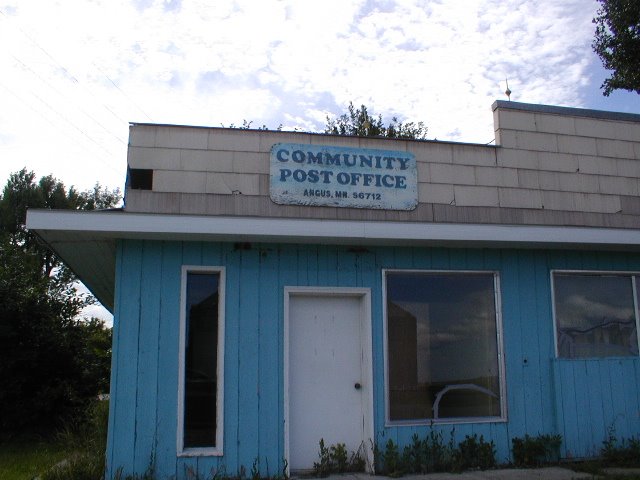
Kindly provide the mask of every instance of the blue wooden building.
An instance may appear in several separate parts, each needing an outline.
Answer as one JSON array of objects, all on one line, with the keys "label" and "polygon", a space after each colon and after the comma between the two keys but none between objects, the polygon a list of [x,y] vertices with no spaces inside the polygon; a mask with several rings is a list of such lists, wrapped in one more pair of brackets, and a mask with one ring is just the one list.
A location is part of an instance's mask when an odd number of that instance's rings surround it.
[{"label": "blue wooden building", "polygon": [[475,433],[495,442],[499,461],[509,461],[512,438],[542,434],[561,434],[563,458],[594,456],[610,433],[623,439],[640,433],[640,371],[638,329],[640,293],[640,115],[635,115],[498,101],[493,105],[496,145],[348,137],[315,134],[140,124],[131,124],[125,204],[121,210],[96,212],[30,211],[27,225],[64,259],[115,317],[107,466],[109,474],[144,472],[152,463],[159,478],[187,478],[259,468],[263,475],[311,468],[317,459],[319,439],[360,451],[372,470],[372,445],[392,440],[401,446],[433,431],[460,439]]}]

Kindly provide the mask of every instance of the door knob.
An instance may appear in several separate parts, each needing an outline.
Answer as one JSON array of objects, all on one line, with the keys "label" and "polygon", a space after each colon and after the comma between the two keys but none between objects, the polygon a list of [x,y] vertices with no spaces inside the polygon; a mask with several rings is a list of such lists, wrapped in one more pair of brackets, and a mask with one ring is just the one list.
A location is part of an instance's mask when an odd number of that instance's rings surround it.
[{"label": "door knob", "polygon": [[356,390],[360,390],[361,388],[361,384],[359,383],[355,383],[354,387]]}]

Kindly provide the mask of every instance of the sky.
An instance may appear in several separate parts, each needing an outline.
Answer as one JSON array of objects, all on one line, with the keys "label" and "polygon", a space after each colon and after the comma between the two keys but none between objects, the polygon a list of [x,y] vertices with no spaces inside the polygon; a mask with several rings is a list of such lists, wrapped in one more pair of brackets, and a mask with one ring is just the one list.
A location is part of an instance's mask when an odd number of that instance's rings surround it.
[{"label": "sky", "polygon": [[0,0],[0,182],[24,167],[40,176],[49,174],[84,191],[97,183],[110,188],[124,188],[129,122],[215,126],[242,125],[245,120],[253,126],[322,132],[327,119],[345,112],[350,101],[388,119],[395,116],[404,121],[423,121],[429,127],[427,138],[486,144],[494,140],[491,106],[496,99],[504,100],[507,80],[513,101],[640,113],[640,95],[621,91],[604,98],[599,87],[607,75],[591,48],[598,3],[594,0],[328,0],[318,1],[304,0]]}]

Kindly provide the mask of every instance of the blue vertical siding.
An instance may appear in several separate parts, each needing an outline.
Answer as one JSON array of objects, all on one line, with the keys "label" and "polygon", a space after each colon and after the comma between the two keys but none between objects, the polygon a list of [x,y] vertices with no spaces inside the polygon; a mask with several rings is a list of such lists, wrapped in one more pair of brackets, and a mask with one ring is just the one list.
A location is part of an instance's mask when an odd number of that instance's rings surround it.
[{"label": "blue vertical siding", "polygon": [[558,432],[565,438],[564,455],[569,458],[594,455],[599,452],[603,441],[611,434],[620,439],[638,435],[640,431],[640,409],[639,405],[640,379],[638,372],[640,368],[639,358],[623,358],[571,360],[556,359],[552,360],[554,385],[558,392],[555,397],[558,420]]},{"label": "blue vertical siding", "polygon": [[519,422],[508,425],[508,436],[513,437],[522,436],[525,432],[525,399],[522,369],[523,369],[521,355],[523,348],[523,339],[520,325],[524,321],[522,317],[527,313],[522,311],[518,296],[523,289],[521,283],[522,279],[519,274],[518,251],[505,251],[502,255],[502,265],[512,265],[512,268],[501,271],[501,292],[502,310],[503,340],[506,369],[507,411],[508,418],[519,418]]},{"label": "blue vertical siding", "polygon": [[240,261],[240,286],[254,292],[251,299],[240,297],[238,326],[239,342],[238,371],[242,373],[242,378],[238,380],[239,393],[238,410],[239,415],[238,422],[238,469],[246,465],[247,472],[260,453],[259,442],[259,400],[260,396],[259,373],[260,346],[258,309],[257,294],[259,290],[259,250],[253,250],[243,252]]},{"label": "blue vertical siding", "polygon": [[259,377],[259,399],[257,415],[258,419],[258,450],[257,456],[261,471],[269,475],[274,475],[282,469],[281,461],[284,448],[283,407],[283,376],[278,366],[283,363],[281,359],[282,345],[281,341],[282,335],[278,312],[281,299],[273,285],[278,285],[278,258],[270,250],[263,248],[260,252],[259,263],[258,294],[257,299],[258,305],[259,357],[258,361]]},{"label": "blue vertical siding", "polygon": [[141,298],[140,294],[142,267],[142,242],[122,242],[118,248],[118,267],[119,284],[114,321],[114,355],[111,366],[115,370],[112,380],[110,406],[112,432],[108,449],[110,461],[109,475],[115,474],[115,469],[121,466],[126,469],[135,469],[136,410],[138,389],[137,380],[138,350]]},{"label": "blue vertical siding", "polygon": [[[105,461],[107,466],[106,476],[111,476],[114,472],[108,470],[109,466],[114,465],[114,445],[116,437],[121,431],[116,426],[116,404],[115,400],[118,387],[118,360],[121,356],[119,349],[120,343],[118,340],[120,329],[120,324],[119,320],[120,314],[120,306],[122,302],[120,298],[122,265],[123,260],[122,247],[121,241],[116,248],[117,252],[115,269],[116,279],[114,289],[115,308],[114,309],[114,321],[112,331],[112,353],[110,379],[111,399],[109,405],[109,412],[106,455]],[[116,460],[121,459],[117,455]]]},{"label": "blue vertical siding", "polygon": [[[148,468],[152,460],[150,453],[156,451],[156,426],[158,397],[157,393],[158,381],[158,355],[160,296],[161,292],[157,287],[157,279],[161,278],[162,264],[158,260],[162,255],[162,247],[159,243],[143,244],[141,255],[141,271],[145,273],[140,277],[140,313],[138,325],[138,366],[136,378],[137,389],[136,402],[136,428],[134,458],[135,471],[143,471]],[[155,395],[149,395],[145,392],[155,392]]]},{"label": "blue vertical siding", "polygon": [[162,257],[156,260],[161,264],[161,278],[157,280],[157,288],[161,291],[160,302],[158,353],[158,362],[157,409],[158,415],[156,420],[157,430],[156,440],[157,444],[156,450],[153,454],[157,471],[169,477],[177,474],[176,450],[177,432],[178,373],[179,331],[180,307],[179,293],[181,273],[181,267],[183,263],[181,243],[162,243]]},{"label": "blue vertical siding", "polygon": [[[371,289],[374,395],[374,441],[383,445],[390,439],[401,445],[409,443],[413,434],[426,435],[432,430],[459,441],[475,433],[495,442],[499,462],[510,460],[511,438],[555,432],[563,436],[563,456],[578,457],[596,454],[610,431],[620,438],[640,434],[640,363],[638,358],[571,360],[555,359],[550,280],[551,269],[640,270],[640,254],[593,252],[425,248],[356,248],[321,245],[254,245],[246,248],[227,243],[124,241],[118,245],[112,384],[112,397],[107,459],[111,478],[117,472],[142,474],[152,462],[159,478],[185,479],[196,474],[209,479],[215,472],[248,473],[255,461],[263,474],[278,474],[284,466],[283,324],[284,286],[322,286],[363,287]],[[389,426],[385,424],[384,356],[382,274],[382,269],[487,270],[499,272],[507,417],[504,422],[427,426]],[[219,457],[178,457],[176,449],[177,432],[178,368],[181,265],[223,266],[226,272],[225,297],[224,454]]]}]

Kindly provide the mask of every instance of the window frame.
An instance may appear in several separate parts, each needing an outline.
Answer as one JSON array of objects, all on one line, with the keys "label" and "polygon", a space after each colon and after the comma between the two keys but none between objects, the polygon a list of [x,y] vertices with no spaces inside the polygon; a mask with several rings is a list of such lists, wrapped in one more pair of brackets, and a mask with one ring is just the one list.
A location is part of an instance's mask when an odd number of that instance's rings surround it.
[{"label": "window frame", "polygon": [[[181,271],[180,309],[178,365],[177,430],[177,457],[208,456],[223,456],[224,424],[224,359],[225,329],[225,267],[217,266],[183,265]],[[184,407],[185,383],[185,358],[186,324],[187,278],[189,273],[210,273],[219,275],[218,288],[218,327],[216,400],[216,431],[215,435],[216,447],[206,447],[184,448],[184,427],[185,411]]]},{"label": "window frame", "polygon": [[[502,316],[502,305],[500,283],[500,274],[498,270],[467,270],[445,269],[411,269],[383,268],[382,273],[382,297],[384,365],[384,384],[385,426],[389,427],[398,426],[411,426],[484,423],[503,423],[508,421],[506,378],[504,358],[504,342]],[[388,274],[400,273],[413,274],[417,273],[430,274],[451,274],[455,275],[474,274],[483,274],[492,275],[493,279],[496,331],[496,339],[499,388],[500,416],[482,417],[470,417],[434,418],[399,420],[391,420],[390,415],[389,355],[388,346],[387,278]]]},{"label": "window frame", "polygon": [[638,305],[638,290],[637,281],[640,280],[640,271],[608,270],[597,270],[589,269],[585,270],[573,269],[550,269],[551,298],[551,302],[553,322],[554,348],[555,358],[564,361],[577,361],[591,359],[631,358],[640,358],[640,355],[623,356],[585,357],[578,357],[572,358],[560,356],[558,349],[558,328],[556,308],[555,274],[570,274],[587,276],[614,276],[631,277],[632,295],[636,325],[636,339],[640,353],[640,305]]}]

